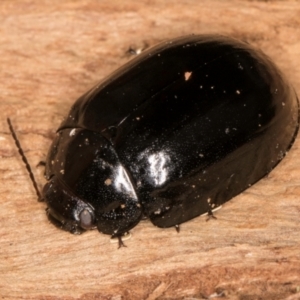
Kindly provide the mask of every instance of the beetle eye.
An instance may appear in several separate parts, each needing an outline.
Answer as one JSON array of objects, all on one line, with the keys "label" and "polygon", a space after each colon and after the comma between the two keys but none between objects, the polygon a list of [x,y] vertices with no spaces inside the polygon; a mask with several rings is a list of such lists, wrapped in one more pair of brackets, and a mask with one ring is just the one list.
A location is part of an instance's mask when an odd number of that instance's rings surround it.
[{"label": "beetle eye", "polygon": [[80,222],[80,226],[85,229],[91,229],[93,227],[94,217],[93,213],[89,210],[85,208],[85,209],[82,210],[79,215]]}]

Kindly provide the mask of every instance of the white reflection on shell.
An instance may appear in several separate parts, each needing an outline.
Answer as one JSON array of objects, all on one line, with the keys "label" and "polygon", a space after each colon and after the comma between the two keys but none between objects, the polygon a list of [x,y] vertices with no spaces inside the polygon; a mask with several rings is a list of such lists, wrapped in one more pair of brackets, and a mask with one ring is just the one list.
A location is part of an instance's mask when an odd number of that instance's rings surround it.
[{"label": "white reflection on shell", "polygon": [[156,186],[160,186],[164,184],[167,181],[169,173],[167,166],[167,165],[170,161],[170,157],[166,152],[162,151],[149,155],[148,160],[149,165],[149,169],[148,171],[151,178],[154,182]]},{"label": "white reflection on shell", "polygon": [[119,165],[116,169],[114,176],[113,184],[116,190],[120,192],[120,193],[124,193],[128,195],[136,200],[137,200],[137,196],[126,171],[123,166]]}]

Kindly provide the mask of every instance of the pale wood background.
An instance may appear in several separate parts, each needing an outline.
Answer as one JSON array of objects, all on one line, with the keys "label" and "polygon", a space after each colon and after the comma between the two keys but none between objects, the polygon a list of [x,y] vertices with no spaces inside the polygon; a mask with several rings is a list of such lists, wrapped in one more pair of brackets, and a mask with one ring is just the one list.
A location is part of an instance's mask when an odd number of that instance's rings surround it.
[{"label": "pale wood background", "polygon": [[11,117],[40,186],[44,184],[42,168],[35,168],[36,164],[45,157],[55,130],[75,99],[101,79],[129,59],[126,53],[129,46],[140,47],[146,44],[152,45],[164,39],[192,33],[220,33],[246,40],[265,52],[280,66],[300,95],[300,1],[236,1],[228,0],[212,1],[114,0],[110,1],[74,0],[0,0],[0,222],[0,299],[13,299],[206,299],[215,293],[223,293],[226,299],[300,299],[300,141],[299,137],[285,160],[267,177],[225,205],[216,215],[218,219],[206,222],[204,217],[195,219],[182,225],[180,235],[173,229],[158,229],[145,220],[132,230],[132,238],[126,242],[127,248],[117,249],[117,244],[110,244],[109,237],[93,231],[77,236],[60,231],[49,223],[44,212],[45,204],[37,202],[33,188],[7,128],[6,117]]}]

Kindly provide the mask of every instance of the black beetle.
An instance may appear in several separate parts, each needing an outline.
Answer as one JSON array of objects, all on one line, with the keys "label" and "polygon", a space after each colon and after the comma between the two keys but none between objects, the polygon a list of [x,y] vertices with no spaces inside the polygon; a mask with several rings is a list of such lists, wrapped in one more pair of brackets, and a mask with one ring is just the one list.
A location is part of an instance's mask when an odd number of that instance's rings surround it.
[{"label": "black beetle", "polygon": [[159,227],[175,226],[214,209],[249,187],[270,172],[284,156],[296,137],[298,126],[298,103],[296,94],[277,68],[266,55],[246,44],[230,38],[208,35],[191,35],[167,41],[145,51],[98,84],[78,99],[58,129],[46,161],[46,183],[42,193],[48,207],[48,216],[54,224],[72,233],[77,233],[97,227],[100,232],[119,237],[138,224],[142,217],[148,217],[153,224]]}]

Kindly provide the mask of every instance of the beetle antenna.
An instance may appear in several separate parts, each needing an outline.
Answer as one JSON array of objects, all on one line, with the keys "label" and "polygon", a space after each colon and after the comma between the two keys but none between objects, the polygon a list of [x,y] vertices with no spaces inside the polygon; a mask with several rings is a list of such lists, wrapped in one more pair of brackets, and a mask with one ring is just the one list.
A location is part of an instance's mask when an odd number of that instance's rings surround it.
[{"label": "beetle antenna", "polygon": [[37,185],[36,181],[30,166],[18,139],[14,130],[11,122],[9,118],[7,118],[7,121],[9,128],[14,140],[17,147],[20,155],[25,165],[28,172],[34,188],[38,197],[38,201],[42,201],[42,197]]}]

